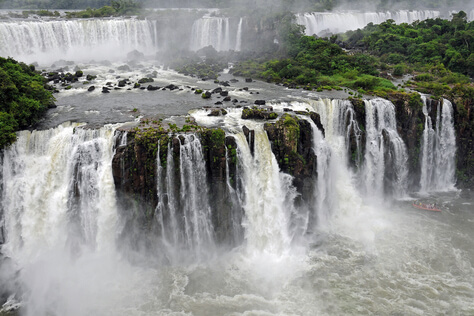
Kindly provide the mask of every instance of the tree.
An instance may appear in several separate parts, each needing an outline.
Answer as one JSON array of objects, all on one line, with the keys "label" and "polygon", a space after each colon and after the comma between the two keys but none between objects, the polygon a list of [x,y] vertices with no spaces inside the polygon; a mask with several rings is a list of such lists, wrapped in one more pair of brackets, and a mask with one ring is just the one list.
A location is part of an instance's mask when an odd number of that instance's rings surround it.
[{"label": "tree", "polygon": [[6,59],[0,57],[0,149],[16,140],[15,139],[15,131],[19,129],[26,128],[36,123],[42,116],[54,99],[51,93],[44,88],[45,82],[43,77],[35,72],[34,67],[16,61],[10,58]]}]

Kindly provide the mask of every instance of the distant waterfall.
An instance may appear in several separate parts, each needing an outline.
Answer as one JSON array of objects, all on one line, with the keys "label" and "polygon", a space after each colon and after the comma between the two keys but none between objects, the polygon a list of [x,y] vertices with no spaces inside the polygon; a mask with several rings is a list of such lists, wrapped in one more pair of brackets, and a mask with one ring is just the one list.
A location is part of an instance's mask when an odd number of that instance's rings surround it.
[{"label": "distant waterfall", "polygon": [[362,29],[369,23],[379,24],[389,19],[393,19],[397,24],[404,23],[412,23],[417,20],[424,20],[430,18],[435,18],[440,16],[440,12],[427,10],[423,11],[413,11],[401,10],[394,12],[360,12],[356,11],[338,12],[321,12],[301,13],[296,15],[296,20],[298,24],[305,26],[305,33],[308,35],[321,35],[324,33],[342,33],[351,30]]},{"label": "distant waterfall", "polygon": [[366,184],[367,193],[382,197],[385,191],[392,192],[395,197],[402,197],[406,195],[408,173],[407,164],[408,157],[406,147],[403,141],[397,133],[395,110],[394,106],[391,102],[384,99],[365,100],[366,110],[366,137],[365,168],[364,172]]},{"label": "distant waterfall", "polygon": [[423,133],[421,148],[421,169],[420,192],[441,191],[446,191],[454,189],[455,181],[455,164],[456,142],[452,113],[453,111],[451,102],[445,99],[437,106],[436,125],[434,130],[433,126],[426,103],[426,98],[422,97],[424,102],[423,111],[425,115],[425,127]]},{"label": "distant waterfall", "polygon": [[240,18],[239,23],[237,28],[236,43],[235,47],[235,51],[241,51],[242,41],[242,30],[243,18]]},{"label": "distant waterfall", "polygon": [[[230,18],[226,17],[213,17],[205,16],[195,21],[192,27],[191,50],[195,51],[208,46],[213,46],[217,51],[240,50],[241,48],[242,24],[242,17],[239,21],[238,25],[232,25]],[[233,36],[230,34],[237,34]]]},{"label": "distant waterfall", "polygon": [[[214,247],[213,227],[211,221],[211,210],[208,199],[208,185],[204,159],[199,138],[192,134],[184,134],[179,136],[179,165],[176,166],[173,156],[174,150],[170,141],[167,156],[166,171],[165,173],[158,157],[157,179],[157,188],[158,198],[157,215],[162,232],[162,239],[172,256],[182,250],[189,251],[199,258]],[[177,167],[179,171],[178,175],[176,172]]]},{"label": "distant waterfall", "polygon": [[76,20],[44,21],[10,21],[0,22],[0,56],[26,59],[30,61],[47,62],[53,62],[59,59],[89,60],[94,59],[110,59],[125,58],[127,53],[135,49],[148,54],[155,53],[158,43],[156,43],[156,22],[134,19],[74,19]]},{"label": "distant waterfall", "polygon": [[93,249],[109,249],[114,246],[116,234],[117,216],[114,184],[111,168],[115,140],[114,135],[115,126],[107,126],[97,130],[82,129],[76,125],[64,124],[54,129],[43,131],[23,131],[19,133],[17,141],[5,151],[3,163],[3,189],[2,196],[5,224],[7,235],[3,251],[9,256],[18,260],[26,260],[36,256],[38,252],[47,249],[61,249],[69,245],[75,247],[85,245]]}]

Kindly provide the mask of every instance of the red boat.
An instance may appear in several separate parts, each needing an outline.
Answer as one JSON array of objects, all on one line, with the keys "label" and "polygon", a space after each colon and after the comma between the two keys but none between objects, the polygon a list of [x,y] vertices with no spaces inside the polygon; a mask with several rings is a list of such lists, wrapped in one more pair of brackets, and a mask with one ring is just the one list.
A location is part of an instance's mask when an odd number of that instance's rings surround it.
[{"label": "red boat", "polygon": [[417,202],[415,203],[416,202],[412,203],[412,206],[419,209],[427,210],[432,211],[441,212],[441,210],[437,208],[438,207],[434,204],[425,204]]}]

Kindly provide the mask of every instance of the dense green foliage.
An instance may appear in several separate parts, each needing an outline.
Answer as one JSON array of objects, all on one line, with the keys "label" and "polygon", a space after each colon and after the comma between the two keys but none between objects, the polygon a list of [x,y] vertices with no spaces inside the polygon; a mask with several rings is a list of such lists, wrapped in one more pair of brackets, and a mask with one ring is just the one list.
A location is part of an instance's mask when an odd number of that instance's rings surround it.
[{"label": "dense green foliage", "polygon": [[37,122],[53,100],[52,94],[44,88],[44,78],[35,72],[33,67],[16,61],[10,58],[6,59],[0,57],[0,148],[11,143],[16,139],[15,132],[16,130],[25,128]]},{"label": "dense green foliage", "polygon": [[98,9],[94,9],[88,8],[85,10],[77,12],[67,12],[67,18],[84,18],[101,17],[120,16],[124,16],[139,15],[141,12],[141,4],[133,0],[111,0],[110,5],[104,6]]},{"label": "dense green foliage", "polygon": [[461,11],[453,16],[452,21],[444,20],[439,18],[416,22],[410,25],[404,24],[396,25],[392,19],[377,25],[370,24],[362,30],[348,32],[347,44],[351,48],[362,48],[382,57],[382,60],[392,64],[397,64],[404,61],[417,65],[421,65],[443,63],[448,70],[474,76],[474,22],[467,23],[465,12]]},{"label": "dense green foliage", "polygon": [[312,88],[327,88],[343,86],[366,92],[377,90],[382,91],[395,89],[394,85],[389,81],[378,76],[379,72],[376,67],[378,63],[375,58],[365,54],[349,54],[337,45],[327,40],[301,35],[295,40],[292,36],[290,41],[295,41],[286,58],[274,59],[265,62],[247,61],[239,64],[232,70],[235,75],[254,76],[272,82],[277,82],[304,86]]}]

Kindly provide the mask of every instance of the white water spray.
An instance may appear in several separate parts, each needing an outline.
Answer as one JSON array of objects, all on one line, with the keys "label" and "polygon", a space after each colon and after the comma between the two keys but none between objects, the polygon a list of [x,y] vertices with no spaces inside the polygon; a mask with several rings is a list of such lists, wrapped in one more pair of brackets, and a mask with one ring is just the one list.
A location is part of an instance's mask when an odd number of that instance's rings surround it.
[{"label": "white water spray", "polygon": [[[406,195],[408,171],[407,164],[408,157],[405,144],[398,134],[397,129],[394,105],[389,101],[379,98],[365,101],[366,109],[366,129],[367,137],[366,142],[365,165],[366,193],[381,197],[384,195],[384,189],[387,184],[387,175],[390,171],[391,178],[388,184],[390,185],[392,194],[396,197],[403,197]],[[387,170],[388,165],[391,170]]]},{"label": "white water spray", "polygon": [[147,54],[155,53],[158,46],[156,42],[156,22],[134,19],[75,19],[77,20],[54,21],[28,21],[0,22],[0,56],[8,56],[33,62],[53,62],[59,59],[82,61],[102,59],[123,59],[125,54],[135,49]]},{"label": "white water spray", "polygon": [[[37,255],[39,251],[50,248],[65,248],[68,242],[73,242],[77,238],[82,238],[87,246],[99,249],[106,249],[114,246],[117,221],[115,193],[111,169],[111,163],[115,141],[114,134],[115,126],[108,126],[98,130],[83,129],[75,125],[64,124],[57,128],[45,131],[20,132],[17,140],[5,153],[3,165],[3,185],[4,189],[2,199],[5,212],[5,223],[8,231],[7,242],[3,249],[6,254],[18,260],[28,260]],[[80,225],[75,229],[69,230],[71,225]],[[73,218],[78,220],[75,224]]]},{"label": "white water spray", "polygon": [[[157,214],[161,226],[163,242],[167,245],[171,256],[179,252],[178,249],[194,254],[196,258],[201,258],[214,248],[213,226],[211,222],[211,210],[208,199],[209,194],[205,164],[200,141],[194,134],[185,134],[177,136],[180,140],[179,157],[179,190],[177,186],[173,158],[173,149],[169,146],[166,171],[164,174],[158,152],[157,167],[157,185],[158,199]],[[166,178],[162,177],[166,174]]]},{"label": "white water spray", "polygon": [[425,115],[425,125],[421,147],[421,167],[420,190],[423,193],[435,191],[449,191],[454,190],[455,180],[455,165],[456,141],[452,114],[453,111],[451,102],[445,99],[438,103],[435,130],[433,127],[426,103],[426,99],[423,95],[422,99],[424,103],[423,112]]},{"label": "white water spray", "polygon": [[361,29],[370,23],[379,24],[389,19],[394,20],[396,24],[405,23],[412,23],[418,20],[424,20],[430,18],[435,18],[440,16],[440,12],[427,10],[423,11],[413,11],[401,10],[394,12],[360,12],[356,11],[338,12],[321,12],[301,13],[296,15],[296,19],[298,24],[305,26],[305,33],[308,35],[320,35],[323,33],[342,33],[351,30]]},{"label": "white water spray", "polygon": [[[195,51],[208,46],[213,46],[217,51],[240,50],[241,46],[242,26],[242,19],[240,19],[236,30],[234,25],[233,26],[229,17],[215,17],[205,16],[195,21],[192,27],[191,50]],[[231,27],[235,32],[235,37],[235,41],[231,40],[234,36],[231,36]]]},{"label": "white water spray", "polygon": [[263,252],[279,256],[288,252],[290,248],[291,237],[289,233],[289,220],[293,207],[293,200],[296,193],[291,184],[291,176],[281,173],[276,160],[272,152],[269,140],[261,125],[253,126],[255,133],[255,149],[253,157],[247,141],[242,133],[234,134],[238,147],[238,155],[242,168],[243,174],[242,179],[245,192],[244,208],[246,217],[244,223],[247,244],[247,248],[251,253],[255,252],[259,253]]}]

